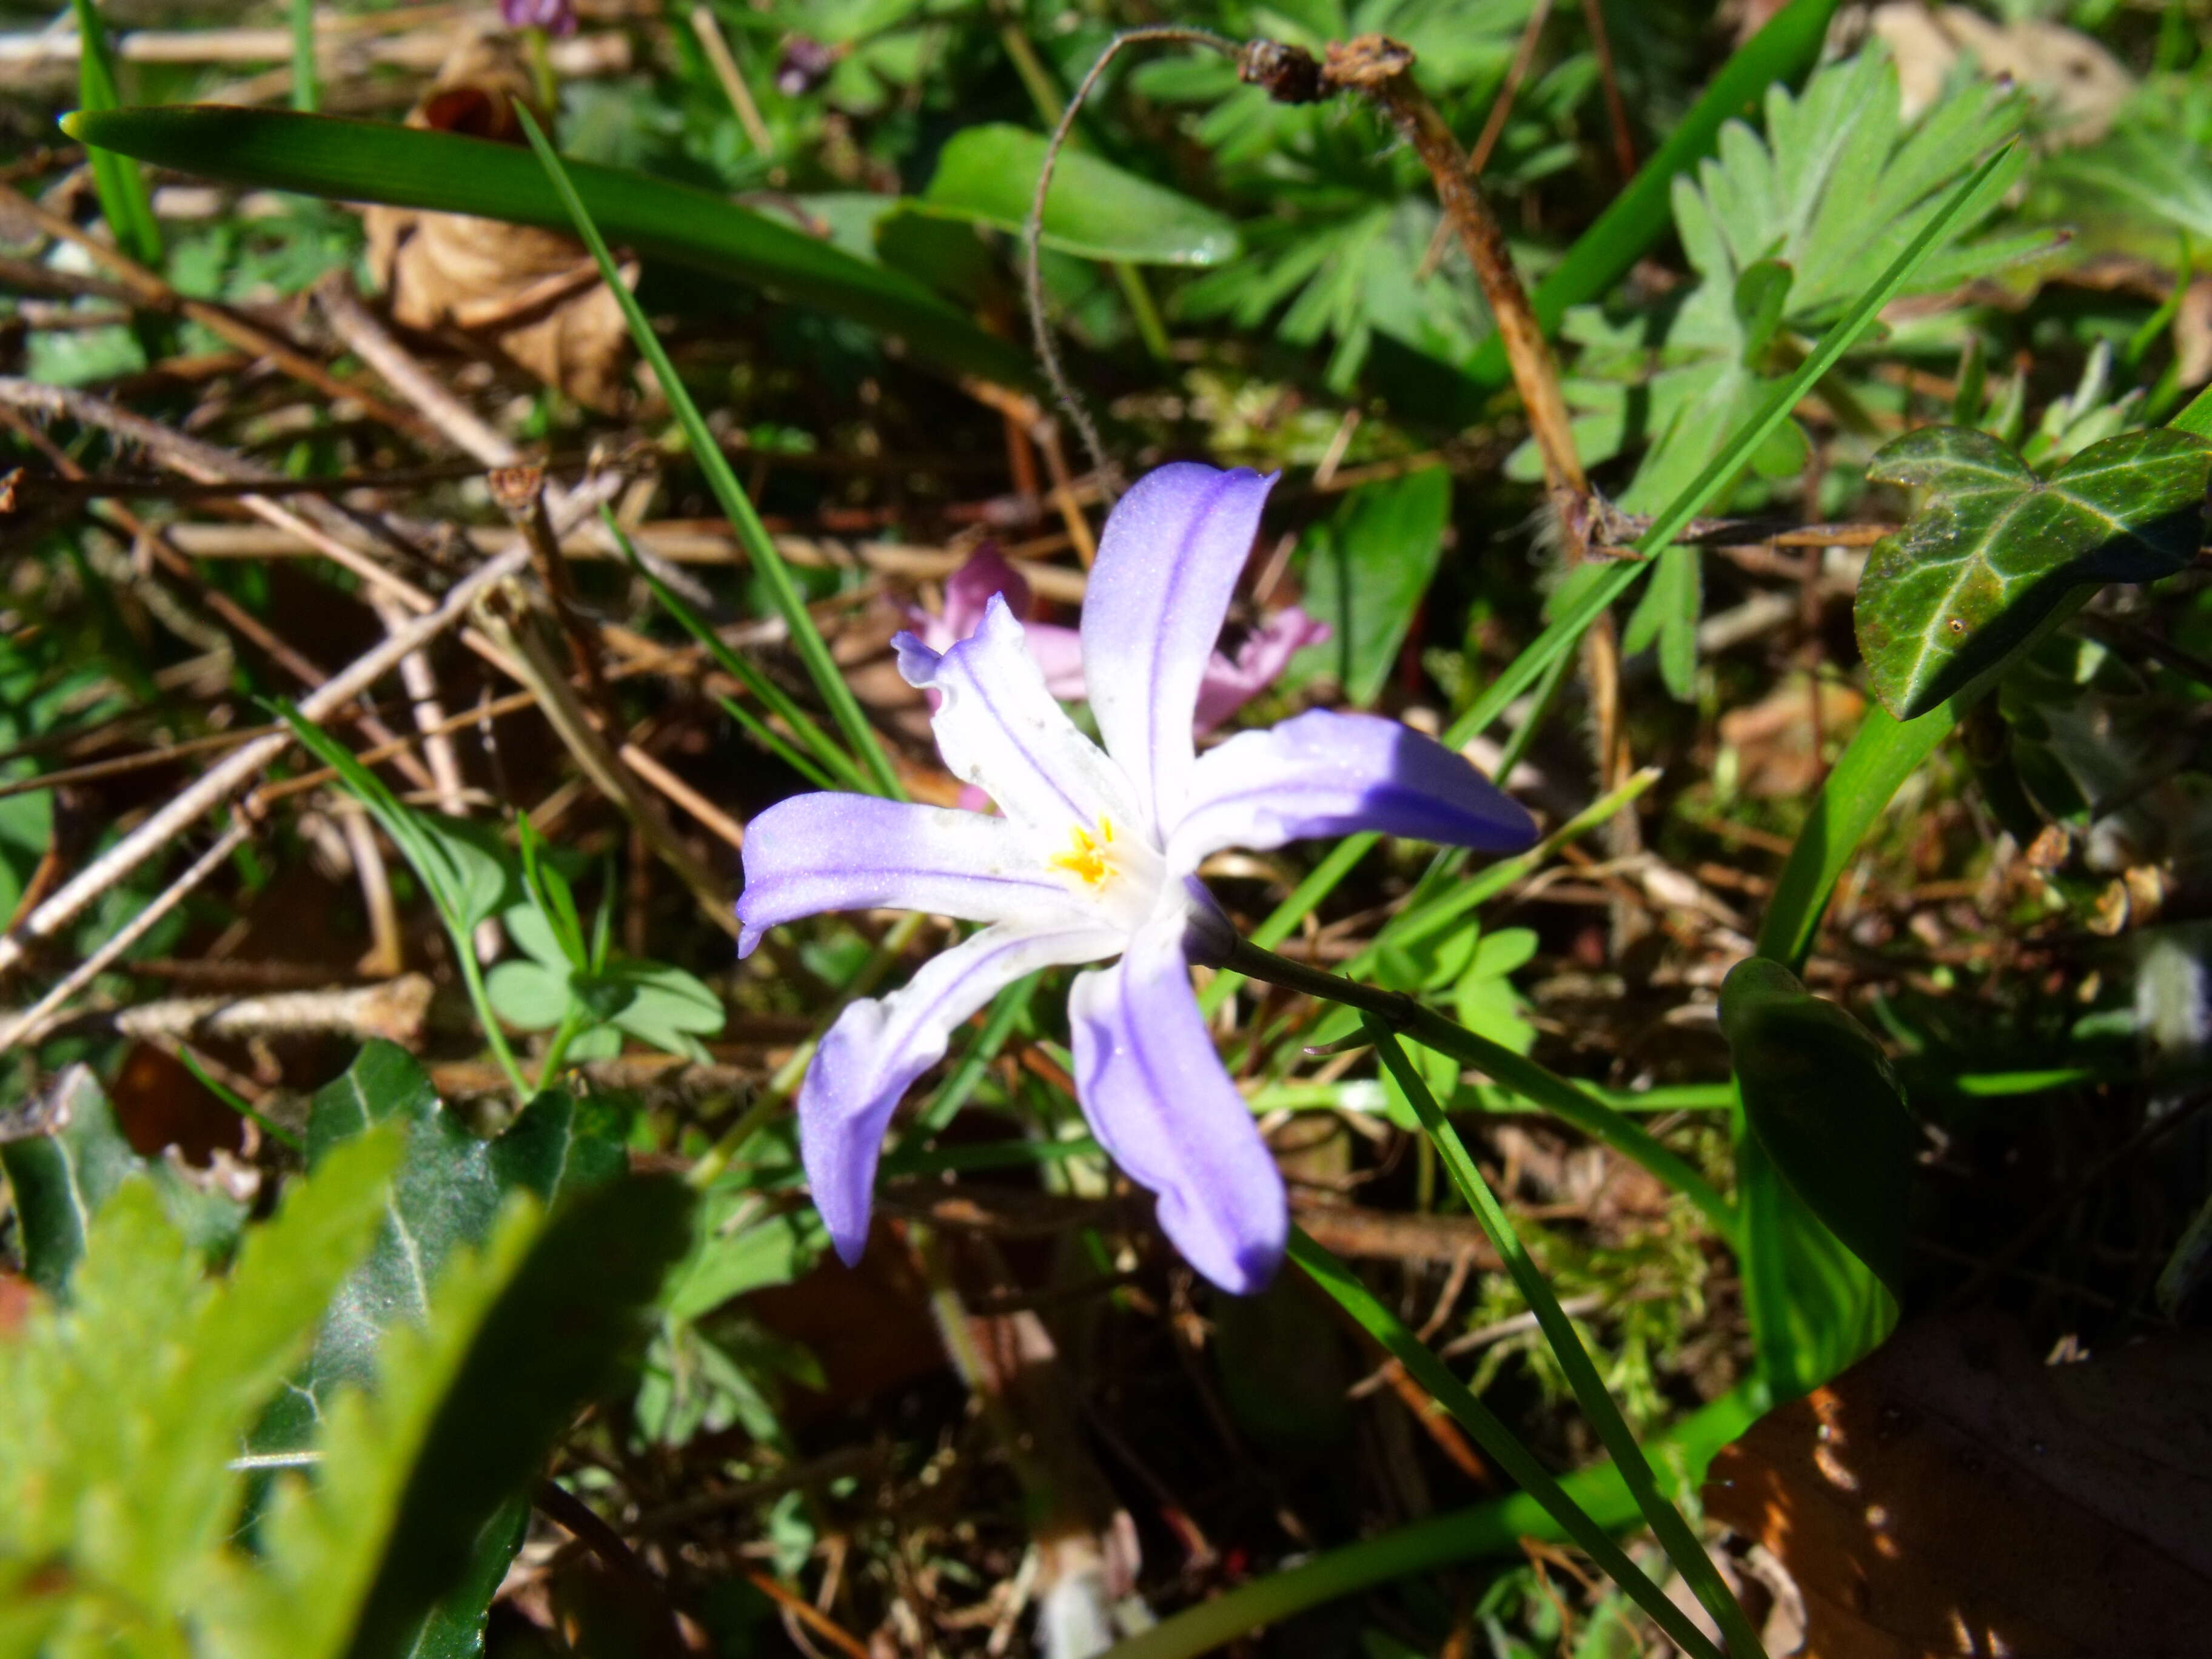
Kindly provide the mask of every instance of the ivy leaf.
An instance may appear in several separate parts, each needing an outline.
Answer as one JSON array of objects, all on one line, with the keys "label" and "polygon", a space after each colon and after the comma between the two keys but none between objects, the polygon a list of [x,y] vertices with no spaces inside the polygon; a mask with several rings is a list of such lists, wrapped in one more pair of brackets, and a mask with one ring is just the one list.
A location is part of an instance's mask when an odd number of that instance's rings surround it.
[{"label": "ivy leaf", "polygon": [[2153,580],[2185,568],[2200,544],[2212,441],[2172,428],[2123,434],[2095,443],[2040,480],[2014,452],[1984,433],[1948,426],[1911,432],[1876,453],[1869,477],[1929,492],[1906,526],[1876,544],[1860,586],[1854,618],[1872,690],[1901,720],[1923,714],[2002,663],[2032,639],[2073,587],[2087,582]]}]

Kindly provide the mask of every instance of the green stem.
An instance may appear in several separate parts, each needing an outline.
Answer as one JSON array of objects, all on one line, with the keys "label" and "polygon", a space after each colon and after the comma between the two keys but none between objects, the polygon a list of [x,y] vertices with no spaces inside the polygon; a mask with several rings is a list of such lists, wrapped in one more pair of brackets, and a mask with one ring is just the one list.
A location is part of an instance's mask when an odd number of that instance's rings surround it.
[{"label": "green stem", "polygon": [[453,945],[458,967],[494,1056],[509,1080],[519,1104],[526,1103],[533,1095],[490,1001],[480,964],[477,961],[471,927],[451,915],[442,915]]},{"label": "green stem", "polygon": [[688,446],[730,521],[753,569],[769,586],[775,608],[787,626],[793,644],[840,729],[880,793],[894,799],[905,796],[883,746],[816,625],[793,577],[633,295],[623,282],[608,247],[549,141],[528,110],[517,106],[517,114],[537,155],[624,314],[634,342],[651,369],[685,434]]},{"label": "green stem", "polygon": [[1370,1292],[1345,1264],[1294,1224],[1288,1245],[1288,1256],[1396,1359],[1402,1367],[1466,1429],[1483,1451],[1684,1650],[1699,1659],[1722,1659],[1717,1648],[1613,1540],[1605,1523],[1575,1500],[1494,1414]]},{"label": "green stem", "polygon": [[[1194,1659],[1246,1633],[1366,1589],[1436,1568],[1482,1558],[1516,1556],[1523,1540],[1561,1540],[1562,1528],[1530,1493],[1524,1492],[1406,1526],[1376,1537],[1322,1552],[1184,1610],[1110,1650],[1105,1659]],[[1693,1413],[1651,1448],[1696,1480],[1717,1450],[1737,1438],[1759,1413],[1749,1391],[1741,1388]],[[1600,1463],[1567,1475],[1557,1484],[1569,1501],[1610,1531],[1633,1523],[1637,1511],[1616,1468]]]},{"label": "green stem", "polygon": [[290,11],[293,80],[290,106],[298,111],[313,114],[319,109],[319,95],[316,55],[315,0],[292,0]]},{"label": "green stem", "polygon": [[1655,1474],[1601,1380],[1576,1328],[1534,1262],[1471,1156],[1387,1024],[1371,1013],[1363,1022],[1384,1065],[1408,1098],[1462,1196],[1468,1202],[1534,1314],[1579,1401],[1620,1472],[1646,1521],[1680,1572],[1722,1630],[1733,1656],[1764,1655],[1756,1634],[1688,1523],[1660,1491]]},{"label": "green stem", "polygon": [[580,1006],[572,1000],[554,1033],[540,1066],[535,1092],[543,1093],[559,1074],[568,1048],[583,1029],[585,1015]]},{"label": "green stem", "polygon": [[1267,982],[1347,1006],[1378,1018],[1389,1028],[1472,1066],[1635,1162],[1695,1204],[1732,1249],[1739,1245],[1740,1220],[1731,1206],[1688,1162],[1661,1144],[1641,1126],[1538,1063],[1464,1029],[1404,994],[1363,985],[1275,955],[1247,941],[1240,941],[1228,958],[1227,967]]}]

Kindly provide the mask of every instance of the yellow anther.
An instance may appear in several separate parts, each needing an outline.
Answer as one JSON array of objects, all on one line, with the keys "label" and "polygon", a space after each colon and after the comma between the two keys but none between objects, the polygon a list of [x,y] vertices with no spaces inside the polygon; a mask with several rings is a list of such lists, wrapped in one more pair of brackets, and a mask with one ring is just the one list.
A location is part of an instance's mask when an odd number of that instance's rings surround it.
[{"label": "yellow anther", "polygon": [[1079,826],[1071,830],[1071,848],[1054,856],[1048,861],[1053,867],[1068,872],[1092,888],[1102,884],[1112,870],[1106,848],[1115,839],[1110,818],[1101,817],[1097,837]]}]

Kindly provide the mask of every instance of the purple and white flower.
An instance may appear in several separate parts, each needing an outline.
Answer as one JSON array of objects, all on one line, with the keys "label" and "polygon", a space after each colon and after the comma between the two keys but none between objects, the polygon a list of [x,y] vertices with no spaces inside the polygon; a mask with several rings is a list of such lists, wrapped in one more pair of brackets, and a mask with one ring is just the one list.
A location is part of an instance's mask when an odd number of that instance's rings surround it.
[{"label": "purple and white flower", "polygon": [[1194,1267],[1226,1291],[1261,1288],[1279,1264],[1288,1229],[1284,1184],[1246,1104],[1223,1068],[1193,995],[1188,962],[1225,954],[1234,935],[1193,872],[1213,852],[1368,830],[1496,851],[1519,850],[1534,838],[1531,818],[1459,755],[1391,720],[1316,709],[1197,754],[1191,735],[1201,683],[1273,478],[1181,463],[1141,478],[1109,517],[1080,621],[1082,664],[1103,749],[1082,733],[1055,700],[1006,599],[994,594],[974,635],[939,653],[909,634],[896,641],[908,683],[942,696],[933,725],[947,769],[987,792],[1003,817],[835,793],[799,795],[760,815],[744,839],[741,953],[772,927],[817,912],[891,907],[986,924],[924,965],[902,991],[850,1005],[823,1039],[799,1097],[803,1160],[830,1239],[848,1263],[864,1247],[880,1140],[905,1090],[945,1053],[951,1033],[1007,984],[1044,967],[1109,963],[1075,979],[1068,1000],[1078,1098],[1101,1144],[1131,1177],[1157,1194],[1161,1226]]},{"label": "purple and white flower", "polygon": [[[969,557],[947,579],[940,612],[914,612],[919,637],[939,653],[975,634],[994,596],[1001,596],[1024,627],[1026,641],[1053,696],[1063,702],[1084,700],[1088,696],[1079,630],[1030,620],[1031,593],[1025,578],[994,549],[988,546]],[[1217,649],[1210,651],[1199,685],[1193,729],[1201,736],[1216,729],[1281,676],[1299,650],[1332,637],[1329,625],[1294,605],[1267,616],[1244,639],[1233,656]]]}]

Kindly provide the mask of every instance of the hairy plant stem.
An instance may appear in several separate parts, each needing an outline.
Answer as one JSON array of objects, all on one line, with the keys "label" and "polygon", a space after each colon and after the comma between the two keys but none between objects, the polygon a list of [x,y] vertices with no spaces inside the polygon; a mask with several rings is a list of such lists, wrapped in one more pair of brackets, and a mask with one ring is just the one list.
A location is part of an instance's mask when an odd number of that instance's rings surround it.
[{"label": "hairy plant stem", "polygon": [[1733,1206],[1697,1170],[1635,1122],[1544,1066],[1454,1023],[1407,994],[1362,984],[1294,962],[1241,939],[1221,965],[1231,971],[1357,1009],[1426,1047],[1460,1060],[1628,1158],[1695,1204],[1732,1249],[1739,1243],[1740,1220]]}]

